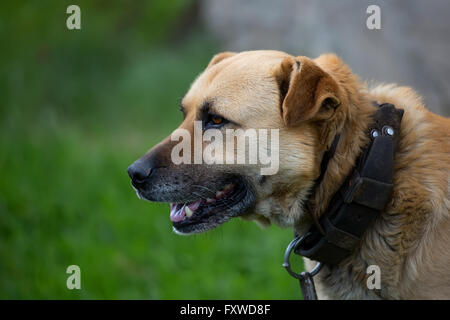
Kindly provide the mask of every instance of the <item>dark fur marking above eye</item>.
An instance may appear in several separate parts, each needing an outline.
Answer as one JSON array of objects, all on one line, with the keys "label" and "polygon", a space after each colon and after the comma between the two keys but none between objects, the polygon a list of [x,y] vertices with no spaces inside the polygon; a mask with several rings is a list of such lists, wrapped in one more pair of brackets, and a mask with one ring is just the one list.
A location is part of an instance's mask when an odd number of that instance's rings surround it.
[{"label": "dark fur marking above eye", "polygon": [[[232,124],[236,125],[238,124],[232,121],[231,121],[217,113],[216,114],[212,108],[212,103],[214,102],[209,101],[205,101],[201,106],[199,109],[198,119],[202,121],[204,130],[212,128],[217,128],[217,129],[227,124]],[[213,118],[217,118],[223,120],[219,123],[214,123]]]},{"label": "dark fur marking above eye", "polygon": [[212,104],[210,101],[205,101],[201,106],[199,109],[200,114],[200,118],[202,118],[206,115],[208,114]]}]

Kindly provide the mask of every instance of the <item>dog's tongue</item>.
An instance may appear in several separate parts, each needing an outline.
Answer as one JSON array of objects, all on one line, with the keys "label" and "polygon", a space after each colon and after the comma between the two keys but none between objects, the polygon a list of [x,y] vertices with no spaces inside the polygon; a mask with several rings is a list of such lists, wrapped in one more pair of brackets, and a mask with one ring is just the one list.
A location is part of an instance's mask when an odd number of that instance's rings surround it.
[{"label": "dog's tongue", "polygon": [[[194,211],[197,210],[201,203],[201,199],[196,201],[191,203],[185,204],[177,204],[171,203],[170,206],[170,218],[172,222],[178,222],[183,220],[186,215],[186,210],[190,211],[190,215],[187,216],[191,216]],[[187,207],[188,209],[185,208]]]},{"label": "dog's tongue", "polygon": [[173,222],[178,222],[183,220],[185,216],[185,204],[175,204],[171,203],[170,206],[170,220]]}]

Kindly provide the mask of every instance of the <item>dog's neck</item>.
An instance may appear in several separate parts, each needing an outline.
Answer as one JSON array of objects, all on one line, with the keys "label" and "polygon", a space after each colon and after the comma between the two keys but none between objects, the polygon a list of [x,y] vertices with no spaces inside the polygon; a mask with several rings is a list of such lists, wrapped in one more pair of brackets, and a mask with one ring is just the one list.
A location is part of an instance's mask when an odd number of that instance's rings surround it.
[{"label": "dog's neck", "polygon": [[320,141],[324,141],[322,148],[322,155],[330,147],[336,135],[340,134],[340,139],[335,152],[329,161],[322,181],[314,189],[310,199],[311,203],[312,215],[317,219],[321,216],[326,209],[333,195],[339,188],[354,167],[357,159],[360,154],[369,141],[369,137],[366,134],[367,129],[371,123],[373,113],[377,111],[369,99],[365,87],[346,65],[338,60],[334,61],[329,59],[325,61],[316,61],[322,68],[332,75],[342,88],[343,99],[341,108],[336,115],[334,120],[330,123],[325,123],[320,130],[319,135]]}]

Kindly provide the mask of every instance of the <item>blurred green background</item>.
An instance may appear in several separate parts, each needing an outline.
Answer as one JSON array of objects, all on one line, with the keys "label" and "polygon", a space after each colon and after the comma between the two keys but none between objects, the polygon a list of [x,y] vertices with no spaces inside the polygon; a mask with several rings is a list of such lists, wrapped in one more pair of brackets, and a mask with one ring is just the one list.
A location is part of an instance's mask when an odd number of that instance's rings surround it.
[{"label": "blurred green background", "polygon": [[[298,282],[290,278],[281,266],[285,246],[292,238],[292,231],[272,227],[264,231],[253,223],[235,219],[218,229],[202,235],[183,237],[172,234],[168,205],[148,203],[137,199],[126,173],[127,166],[153,145],[171,132],[182,118],[177,105],[193,79],[207,64],[214,53],[219,50],[214,40],[196,19],[193,1],[186,0],[168,1],[3,1],[0,5],[0,238],[0,299],[12,299],[294,299],[300,296]],[[81,7],[81,30],[69,31],[66,27],[66,7],[74,2]],[[66,286],[66,268],[73,263],[81,267],[81,290],[68,290]]]}]

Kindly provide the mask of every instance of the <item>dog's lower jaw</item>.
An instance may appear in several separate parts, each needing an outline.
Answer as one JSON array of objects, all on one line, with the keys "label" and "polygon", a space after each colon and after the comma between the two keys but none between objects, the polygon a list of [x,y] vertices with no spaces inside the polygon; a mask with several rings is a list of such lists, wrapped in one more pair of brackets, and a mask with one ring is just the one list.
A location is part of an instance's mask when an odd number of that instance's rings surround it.
[{"label": "dog's lower jaw", "polygon": [[[218,192],[215,199],[209,199],[212,201],[199,200],[200,204],[188,214],[184,215],[182,219],[177,219],[173,220],[173,229],[176,234],[186,235],[206,232],[220,226],[233,218],[242,216],[253,207],[255,198],[253,189],[249,183],[244,179],[240,177],[235,184],[223,187],[227,190]],[[189,207],[186,203],[181,209]],[[174,210],[180,210],[175,207]]]},{"label": "dog's lower jaw", "polygon": [[177,235],[182,236],[188,236],[192,234],[189,233],[184,233],[178,230],[174,227],[172,227],[172,231]]}]

